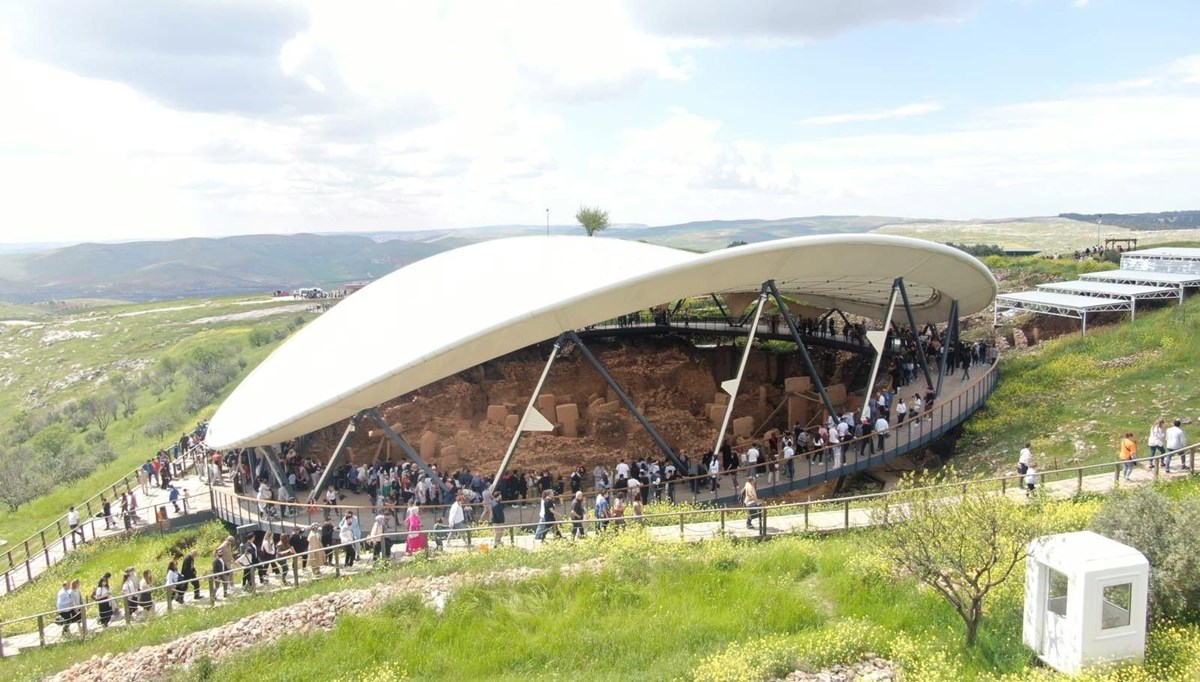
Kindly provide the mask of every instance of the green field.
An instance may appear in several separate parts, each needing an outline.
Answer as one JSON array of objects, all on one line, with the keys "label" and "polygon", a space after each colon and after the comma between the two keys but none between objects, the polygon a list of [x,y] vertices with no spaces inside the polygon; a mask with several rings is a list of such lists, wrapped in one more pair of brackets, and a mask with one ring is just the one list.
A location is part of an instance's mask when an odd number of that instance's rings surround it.
[{"label": "green field", "polygon": [[[95,307],[67,312],[47,312],[33,320],[31,315],[9,318],[35,321],[33,325],[0,325],[0,347],[4,361],[0,373],[0,488],[5,502],[21,493],[24,477],[35,476],[40,486],[55,484],[52,491],[13,509],[0,504],[0,538],[15,543],[63,514],[69,505],[78,503],[107,486],[212,413],[219,401],[290,332],[314,316],[301,301],[274,302],[268,297],[233,297]],[[118,401],[104,429],[79,406],[90,399]],[[218,372],[191,371],[199,359],[208,361]],[[124,398],[112,398],[124,390]]]}]

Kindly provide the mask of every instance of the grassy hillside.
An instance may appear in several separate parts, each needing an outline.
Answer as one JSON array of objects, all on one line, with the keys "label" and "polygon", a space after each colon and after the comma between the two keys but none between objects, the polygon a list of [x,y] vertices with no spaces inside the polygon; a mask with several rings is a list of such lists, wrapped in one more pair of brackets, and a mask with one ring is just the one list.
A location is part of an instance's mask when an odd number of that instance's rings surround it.
[{"label": "grassy hillside", "polygon": [[1143,448],[1152,423],[1159,417],[1182,419],[1193,443],[1200,434],[1193,422],[1200,418],[1200,384],[1194,375],[1200,362],[1200,298],[1192,296],[1182,306],[1172,304],[1153,312],[1141,312],[1132,324],[1126,317],[1104,328],[1090,328],[1087,335],[1069,334],[1029,349],[1017,349],[1002,361],[1000,385],[983,410],[965,424],[963,439],[958,442],[958,467],[985,474],[1014,468],[1018,450],[1028,439],[1045,467],[1055,468],[1115,459],[1121,434],[1132,430]]},{"label": "grassy hillside", "polygon": [[278,302],[262,297],[255,299],[201,299],[164,303],[118,305],[38,318],[35,325],[0,325],[0,344],[5,358],[0,373],[0,498],[6,503],[34,484],[41,493],[49,483],[54,490],[16,508],[0,507],[0,525],[5,540],[16,541],[65,512],[68,506],[90,497],[211,413],[221,398],[288,334],[313,316],[307,303],[292,301]]}]

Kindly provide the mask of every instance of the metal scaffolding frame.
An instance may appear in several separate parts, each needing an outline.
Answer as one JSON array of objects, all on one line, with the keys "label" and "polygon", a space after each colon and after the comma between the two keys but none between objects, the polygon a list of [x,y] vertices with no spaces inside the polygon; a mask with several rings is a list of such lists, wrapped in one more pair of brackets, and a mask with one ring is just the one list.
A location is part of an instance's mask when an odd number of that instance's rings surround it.
[{"label": "metal scaffolding frame", "polygon": [[1092,313],[1105,312],[1131,312],[1134,304],[1129,300],[1057,294],[1033,291],[998,295],[995,300],[994,309],[994,326],[998,326],[998,318],[1001,310],[1019,310],[1081,320],[1082,333],[1086,334],[1087,326],[1087,316]]}]

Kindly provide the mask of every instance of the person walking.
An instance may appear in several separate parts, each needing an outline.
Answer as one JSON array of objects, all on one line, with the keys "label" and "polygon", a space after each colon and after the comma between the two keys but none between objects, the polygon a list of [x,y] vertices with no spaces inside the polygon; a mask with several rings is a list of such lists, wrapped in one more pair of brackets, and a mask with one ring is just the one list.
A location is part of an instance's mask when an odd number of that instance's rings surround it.
[{"label": "person walking", "polygon": [[113,530],[115,527],[115,521],[112,510],[112,503],[105,497],[101,497],[102,512],[105,522],[105,526],[106,530]]},{"label": "person walking", "polygon": [[1017,471],[1018,475],[1025,475],[1031,463],[1033,455],[1030,442],[1026,442],[1024,446],[1020,451],[1017,466]]},{"label": "person walking", "polygon": [[1186,467],[1186,453],[1181,451],[1187,446],[1187,442],[1185,434],[1181,427],[1181,420],[1175,419],[1172,426],[1167,429],[1165,433],[1165,442],[1166,452],[1163,458],[1167,473],[1171,471],[1171,462],[1174,452],[1180,451],[1180,461],[1181,467]]},{"label": "person walking", "polygon": [[178,570],[178,562],[175,560],[170,560],[166,573],[166,579],[167,599],[182,604],[186,588],[186,585],[180,586],[181,576]]},{"label": "person walking", "polygon": [[1164,418],[1159,418],[1151,427],[1147,442],[1149,449],[1149,455],[1148,466],[1153,467],[1158,465],[1158,457],[1165,455],[1166,451],[1166,423]]},{"label": "person walking", "polygon": [[584,521],[586,514],[584,498],[582,491],[577,491],[574,496],[572,504],[569,513],[572,523],[572,538],[581,539],[585,536]]},{"label": "person walking", "polygon": [[314,576],[319,575],[325,562],[325,552],[320,550],[324,547],[322,539],[321,527],[317,524],[313,524],[309,526],[307,535],[309,567]]},{"label": "person walking", "polygon": [[1123,481],[1129,481],[1131,473],[1135,465],[1135,459],[1137,455],[1137,445],[1131,432],[1127,432],[1121,441],[1119,455],[1120,459],[1123,463]]},{"label": "person walking", "polygon": [[406,544],[406,553],[410,555],[420,551],[425,551],[428,547],[426,538],[422,530],[422,525],[418,506],[414,503],[407,508],[405,523],[407,531]]},{"label": "person walking", "polygon": [[73,536],[78,536],[80,542],[84,542],[85,540],[84,532],[80,522],[80,515],[74,506],[70,506],[67,516],[68,525]]},{"label": "person walking", "polygon": [[556,503],[552,490],[547,490],[542,493],[539,510],[539,522],[535,534],[535,539],[540,541],[543,540],[551,529],[559,539],[563,538],[562,534],[556,523],[556,517],[553,509]]},{"label": "person walking", "polygon": [[344,554],[344,561],[343,565],[346,569],[352,566],[356,557],[356,549],[355,545],[356,539],[353,526],[353,512],[347,511],[345,517],[339,526],[339,532],[338,541],[342,545]]},{"label": "person walking", "polygon": [[503,504],[499,497],[493,494],[490,489],[485,488],[482,494],[484,508],[487,520],[493,525],[494,531],[494,546],[499,547],[502,543],[505,520]]},{"label": "person walking", "polygon": [[124,572],[121,593],[125,601],[126,612],[131,618],[138,610],[140,603],[137,595],[138,589],[137,574],[135,568],[129,567]]},{"label": "person walking", "polygon": [[[64,580],[56,598],[56,605],[57,615],[54,622],[62,626],[62,633],[64,637],[70,634],[69,628],[71,624],[81,622],[82,616],[81,603],[78,602],[78,592],[72,589],[73,582]],[[76,586],[79,581],[75,581]]]},{"label": "person walking", "polygon": [[748,509],[746,524],[747,529],[753,529],[753,519],[758,518],[761,527],[762,523],[762,511],[760,507],[761,503],[758,498],[753,477],[747,479],[742,491],[741,497],[741,501],[744,507]]},{"label": "person walking", "polygon": [[114,608],[110,584],[111,573],[106,572],[100,579],[94,589],[91,595],[92,602],[97,604],[99,613],[99,621],[102,627],[107,627],[114,616]]}]

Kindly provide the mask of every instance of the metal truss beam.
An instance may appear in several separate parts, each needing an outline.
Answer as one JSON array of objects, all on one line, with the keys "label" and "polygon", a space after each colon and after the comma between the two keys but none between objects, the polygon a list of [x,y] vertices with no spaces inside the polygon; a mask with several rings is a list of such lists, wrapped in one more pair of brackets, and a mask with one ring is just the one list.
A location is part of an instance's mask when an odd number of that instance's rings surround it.
[{"label": "metal truss beam", "polygon": [[952,299],[950,312],[942,342],[941,367],[938,377],[935,391],[935,395],[940,395],[941,393],[944,377],[950,369],[947,365],[947,360],[952,360],[949,355],[949,350],[951,343],[958,343],[957,333],[958,301]]},{"label": "metal truss beam", "polygon": [[[518,445],[522,434],[531,418],[531,413],[536,413],[535,405],[550,371],[561,351],[566,337],[565,332],[556,339],[542,373],[532,393],[526,408],[523,413],[500,465],[491,485],[491,490],[494,492],[503,474],[507,468]],[[544,415],[541,421],[545,421]]]},{"label": "metal truss beam", "polygon": [[374,407],[366,412],[380,427],[391,440],[400,447],[403,452],[433,481],[440,491],[445,491],[446,487],[438,474],[403,437],[392,428],[382,417]]},{"label": "metal truss beam", "polygon": [[910,304],[903,278],[903,276],[895,279],[895,285],[899,290],[900,296],[913,334],[916,347],[919,364],[924,374],[928,387],[934,384],[929,368],[923,345],[917,327],[914,313]]},{"label": "metal truss beam", "polygon": [[760,294],[754,309],[753,318],[753,323],[748,333],[736,376],[732,379],[721,383],[721,387],[730,397],[713,450],[713,456],[719,456],[721,445],[725,438],[740,384],[764,308],[768,294],[768,288],[765,283],[760,290]]},{"label": "metal truss beam", "polygon": [[320,496],[335,475],[336,469],[340,467],[345,449],[353,432],[355,431],[357,422],[362,418],[364,412],[360,412],[351,417],[344,432],[329,458],[320,476],[314,485],[312,491],[308,497],[308,503],[311,504],[320,500]]},{"label": "metal truss beam", "polygon": [[789,330],[814,384],[817,388],[823,403],[831,416],[837,419],[837,412],[821,380],[810,355],[807,350],[793,317],[776,285],[774,280],[769,280],[763,285],[773,297],[785,320]]},{"label": "metal truss beam", "polygon": [[289,500],[296,499],[295,490],[288,482],[286,474],[286,470],[279,458],[278,454],[273,446],[265,445],[257,448],[261,453],[270,470],[288,494]]},{"label": "metal truss beam", "polygon": [[574,331],[568,331],[567,336],[576,346],[584,356],[601,375],[623,404],[647,432],[658,447],[675,465],[679,471],[686,471],[686,467],[663,438],[644,416],[626,393],[611,375],[604,366]]}]

